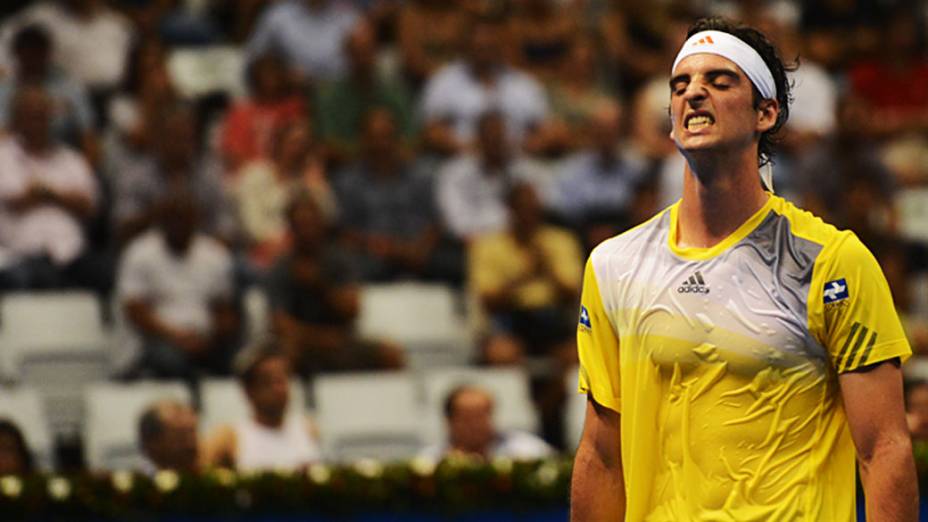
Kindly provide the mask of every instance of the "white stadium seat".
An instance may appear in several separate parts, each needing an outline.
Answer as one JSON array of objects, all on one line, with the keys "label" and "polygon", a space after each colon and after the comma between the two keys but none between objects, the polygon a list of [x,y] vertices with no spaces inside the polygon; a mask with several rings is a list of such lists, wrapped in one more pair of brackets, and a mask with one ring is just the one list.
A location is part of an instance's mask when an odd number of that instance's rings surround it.
[{"label": "white stadium seat", "polygon": [[5,294],[0,301],[0,356],[5,373],[14,381],[33,386],[41,392],[52,427],[58,433],[75,431],[81,418],[80,392],[87,383],[103,380],[109,372],[108,350],[112,339],[109,329],[103,324],[100,303],[94,294],[87,292],[63,292],[59,293],[35,293]]},{"label": "white stadium seat", "polygon": [[473,350],[473,338],[462,315],[457,309],[457,299],[453,290],[445,285],[404,282],[402,283],[364,286],[361,290],[358,329],[361,336],[392,341],[403,346],[407,353],[409,366],[414,369],[439,366],[453,366],[465,364],[470,360]]},{"label": "white stadium seat", "polygon": [[387,460],[407,458],[416,455],[422,448],[421,407],[416,383],[412,375],[402,372],[378,372],[318,376],[313,383],[317,420],[324,452],[328,460],[349,461],[362,458],[373,458]]}]

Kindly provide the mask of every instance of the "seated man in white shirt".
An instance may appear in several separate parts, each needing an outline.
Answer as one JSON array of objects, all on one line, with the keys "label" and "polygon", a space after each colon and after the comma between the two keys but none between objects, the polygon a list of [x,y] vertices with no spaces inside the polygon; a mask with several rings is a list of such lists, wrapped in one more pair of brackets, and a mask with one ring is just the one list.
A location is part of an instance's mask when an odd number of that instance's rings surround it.
[{"label": "seated man in white shirt", "polygon": [[89,261],[84,228],[97,211],[98,186],[89,164],[80,154],[55,140],[51,131],[53,100],[41,86],[24,86],[17,91],[12,102],[11,136],[0,141],[0,249],[7,260],[0,260],[0,289],[27,289],[78,286],[99,288],[107,285],[100,280],[105,277],[93,268],[100,265]]},{"label": "seated man in white shirt", "polygon": [[516,149],[534,154],[558,149],[560,137],[548,123],[549,115],[548,101],[543,87],[536,79],[505,62],[505,27],[495,19],[477,19],[464,31],[468,36],[464,56],[436,71],[423,88],[421,110],[424,130],[423,141],[429,150],[448,155],[465,152],[475,144],[478,132],[478,120],[486,111],[497,110],[503,115],[508,132],[506,138]]},{"label": "seated man in white shirt", "polygon": [[268,343],[256,350],[243,353],[239,370],[239,380],[252,410],[252,416],[241,420],[233,425],[222,426],[209,438],[205,448],[206,466],[231,468],[240,471],[285,470],[299,469],[319,460],[321,456],[316,429],[310,418],[301,412],[289,409],[291,368],[289,359],[272,344]]},{"label": "seated man in white shirt", "polygon": [[494,399],[489,392],[477,386],[466,384],[454,388],[446,397],[444,404],[444,413],[447,425],[448,439],[446,443],[428,447],[422,453],[423,457],[437,460],[448,456],[464,456],[484,460],[491,460],[495,458],[507,458],[517,460],[529,460],[542,458],[553,455],[554,449],[543,440],[531,433],[518,431],[501,431],[496,428],[493,421]]},{"label": "seated man in white shirt", "polygon": [[141,415],[138,422],[138,437],[140,448],[145,457],[142,472],[152,476],[156,471],[166,470],[187,473],[196,473],[200,468],[200,452],[198,434],[198,415],[190,405],[176,400],[167,399],[154,402]]},{"label": "seated man in white shirt", "polygon": [[238,331],[238,317],[233,306],[233,260],[225,246],[216,240],[197,231],[198,211],[196,203],[187,191],[170,192],[160,205],[156,226],[129,244],[123,258],[117,281],[118,298],[129,324],[136,335],[141,352],[136,371],[141,377],[194,379],[201,373],[219,374],[227,372]]}]

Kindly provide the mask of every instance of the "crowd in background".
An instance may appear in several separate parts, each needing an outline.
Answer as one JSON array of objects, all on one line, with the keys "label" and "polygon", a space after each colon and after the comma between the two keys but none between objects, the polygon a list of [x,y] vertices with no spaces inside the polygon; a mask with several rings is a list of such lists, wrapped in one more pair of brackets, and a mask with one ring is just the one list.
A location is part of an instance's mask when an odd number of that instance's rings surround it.
[{"label": "crowd in background", "polygon": [[[792,74],[795,98],[773,167],[774,190],[841,228],[853,229],[876,255],[886,275],[915,352],[928,357],[928,294],[923,283],[928,254],[928,85],[927,8],[923,2],[878,0],[662,1],[626,0],[63,0],[3,2],[0,41],[0,292],[84,288],[96,291],[129,328],[118,377],[196,380],[203,375],[230,375],[248,329],[241,301],[246,289],[261,288],[271,306],[270,332],[286,369],[308,378],[323,372],[403,368],[403,346],[355,333],[360,285],[410,280],[447,284],[481,313],[476,365],[518,365],[547,360],[535,394],[548,444],[561,448],[562,374],[576,363],[574,336],[584,257],[597,243],[631,227],[680,198],[684,162],[669,136],[669,67],[689,25],[700,16],[723,15],[753,24],[775,40],[785,61],[800,64]],[[242,64],[238,87],[193,90],[177,64],[183,52],[233,48]],[[149,456],[164,450],[148,436],[163,432],[164,417],[189,429],[193,412],[162,403],[139,426]],[[228,430],[205,451],[214,462],[233,462],[236,430]],[[201,61],[192,76],[218,77],[219,59]],[[296,432],[311,433],[302,423],[289,429],[305,458],[315,450]],[[274,439],[254,427],[250,443],[270,448]],[[474,390],[460,402],[486,408]]]}]

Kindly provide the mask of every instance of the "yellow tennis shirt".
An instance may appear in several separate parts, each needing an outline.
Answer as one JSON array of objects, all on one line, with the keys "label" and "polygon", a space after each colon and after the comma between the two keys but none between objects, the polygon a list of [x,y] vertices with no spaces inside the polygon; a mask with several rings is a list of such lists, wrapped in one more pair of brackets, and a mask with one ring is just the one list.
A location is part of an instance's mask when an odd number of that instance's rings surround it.
[{"label": "yellow tennis shirt", "polygon": [[621,444],[627,500],[626,521],[855,521],[855,453],[838,387],[838,374],[894,357],[907,358],[911,352],[895,310],[887,283],[875,259],[852,232],[839,230],[779,197],[771,196],[765,205],[728,238],[712,248],[678,248],[676,239],[678,203],[641,225],[596,247],[586,265],[579,328],[580,392],[590,393],[597,402],[621,414]]}]

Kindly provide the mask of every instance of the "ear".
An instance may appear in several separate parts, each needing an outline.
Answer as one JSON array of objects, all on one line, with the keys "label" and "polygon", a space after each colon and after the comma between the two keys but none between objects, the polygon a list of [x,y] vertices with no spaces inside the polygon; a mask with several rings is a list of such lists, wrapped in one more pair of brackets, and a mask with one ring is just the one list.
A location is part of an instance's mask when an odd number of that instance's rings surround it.
[{"label": "ear", "polygon": [[779,102],[775,99],[765,99],[760,102],[757,111],[756,131],[759,133],[765,132],[773,127],[776,123],[780,109]]}]

